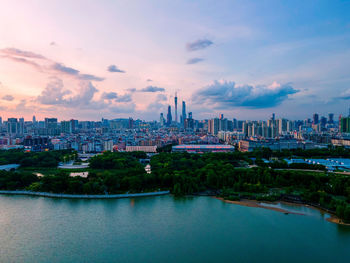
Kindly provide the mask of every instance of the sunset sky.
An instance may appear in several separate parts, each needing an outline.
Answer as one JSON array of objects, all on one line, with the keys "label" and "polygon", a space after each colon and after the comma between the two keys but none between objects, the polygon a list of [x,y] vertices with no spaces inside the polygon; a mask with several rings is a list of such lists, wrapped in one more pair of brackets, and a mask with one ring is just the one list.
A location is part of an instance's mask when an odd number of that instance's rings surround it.
[{"label": "sunset sky", "polygon": [[350,1],[194,1],[169,1],[165,0],[153,1],[101,1],[53,1],[27,1],[1,0],[0,13],[0,116],[4,119],[11,117],[37,118],[54,117],[60,119],[98,120],[104,118],[134,117],[149,120],[159,119],[160,112],[166,113],[167,104],[173,105],[174,93],[178,92],[179,102],[185,100],[195,119],[202,119],[217,116],[222,112],[227,118],[250,119],[267,119],[274,111],[279,118],[303,119],[317,112],[322,115],[332,112],[336,114],[347,114],[350,106]]}]

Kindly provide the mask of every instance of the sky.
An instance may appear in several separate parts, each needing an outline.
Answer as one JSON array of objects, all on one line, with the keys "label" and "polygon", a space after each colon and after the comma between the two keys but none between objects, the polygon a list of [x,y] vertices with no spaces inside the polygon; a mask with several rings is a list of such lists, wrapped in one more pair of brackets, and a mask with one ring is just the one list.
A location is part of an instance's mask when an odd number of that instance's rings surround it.
[{"label": "sky", "polygon": [[95,120],[133,117],[148,120],[158,120],[161,112],[166,114],[169,103],[174,108],[174,95],[177,91],[180,113],[182,100],[186,101],[188,111],[192,111],[195,119],[213,118],[222,113],[228,118],[259,120],[269,118],[273,112],[280,118],[299,119],[310,118],[314,112],[326,116],[330,113],[348,115],[350,105],[350,1],[294,0],[275,1],[223,0],[218,1],[196,0],[149,0],[117,1],[107,0],[91,1],[1,0],[0,17],[0,116],[4,119],[11,117],[37,118],[56,117],[60,120],[74,119],[85,120]]}]

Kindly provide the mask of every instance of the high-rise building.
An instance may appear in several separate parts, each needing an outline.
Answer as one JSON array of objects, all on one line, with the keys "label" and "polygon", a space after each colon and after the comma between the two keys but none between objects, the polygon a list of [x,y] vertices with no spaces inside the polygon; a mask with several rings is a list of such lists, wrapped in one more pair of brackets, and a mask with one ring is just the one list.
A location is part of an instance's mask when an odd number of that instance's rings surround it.
[{"label": "high-rise building", "polygon": [[37,124],[37,123],[35,115],[33,115],[32,122],[34,128],[36,128]]},{"label": "high-rise building", "polygon": [[57,120],[57,118],[45,118],[45,128],[48,129],[57,129],[58,125]]},{"label": "high-rise building", "polygon": [[188,119],[187,117],[184,121],[184,128],[187,129],[192,129],[193,131],[194,127],[194,121],[192,117],[192,112],[189,112],[189,114]]},{"label": "high-rise building", "polygon": [[238,123],[237,119],[233,118],[232,124],[233,124],[232,128],[234,129],[238,129]]},{"label": "high-rise building", "polygon": [[171,107],[169,104],[168,108],[167,119],[167,126],[170,126],[172,122],[172,120]]},{"label": "high-rise building", "polygon": [[219,130],[219,120],[220,122],[219,118],[213,118],[215,119],[210,119],[208,122],[208,132],[213,135],[217,135]]},{"label": "high-rise building", "polygon": [[316,112],[313,116],[313,124],[315,125],[319,123],[319,116]]},{"label": "high-rise building", "polygon": [[185,101],[182,101],[182,124],[183,124],[185,119],[187,118],[186,113],[186,105]]},{"label": "high-rise building", "polygon": [[24,119],[23,117],[19,119],[18,127],[17,130],[18,134],[24,134]]},{"label": "high-rise building", "polygon": [[329,124],[333,124],[334,122],[334,114],[333,113],[329,113],[328,118],[328,122]]},{"label": "high-rise building", "polygon": [[219,124],[219,130],[222,131],[227,131],[228,129],[228,120],[223,118],[223,114],[220,115]]},{"label": "high-rise building", "polygon": [[7,125],[7,133],[11,135],[14,135],[18,133],[18,122],[17,118],[8,118]]},{"label": "high-rise building", "polygon": [[177,96],[177,92],[175,92],[175,96],[174,100],[175,104],[175,122],[178,123],[177,110],[177,98],[178,100]]},{"label": "high-rise building", "polygon": [[134,127],[134,121],[132,117],[129,117],[128,125],[128,129],[133,129]]},{"label": "high-rise building", "polygon": [[72,133],[72,126],[70,121],[61,121],[61,131],[62,133],[66,133],[68,134]]},{"label": "high-rise building", "polygon": [[246,122],[242,122],[242,131],[244,136],[248,136],[248,123]]},{"label": "high-rise building", "polygon": [[350,117],[340,117],[340,132],[343,133],[350,133]]},{"label": "high-rise building", "polygon": [[163,113],[160,113],[160,126],[163,127],[165,123],[165,121]]},{"label": "high-rise building", "polygon": [[72,132],[76,131],[78,128],[78,120],[71,119],[70,122],[71,122]]},{"label": "high-rise building", "polygon": [[59,134],[57,119],[58,118],[45,118],[45,127],[44,125],[46,132],[46,134],[49,135],[55,135]]},{"label": "high-rise building", "polygon": [[287,132],[292,132],[294,129],[294,122],[293,121],[289,121],[288,119],[287,124]]},{"label": "high-rise building", "polygon": [[278,124],[278,134],[282,134],[287,131],[287,120],[285,119],[279,119],[277,120]]}]

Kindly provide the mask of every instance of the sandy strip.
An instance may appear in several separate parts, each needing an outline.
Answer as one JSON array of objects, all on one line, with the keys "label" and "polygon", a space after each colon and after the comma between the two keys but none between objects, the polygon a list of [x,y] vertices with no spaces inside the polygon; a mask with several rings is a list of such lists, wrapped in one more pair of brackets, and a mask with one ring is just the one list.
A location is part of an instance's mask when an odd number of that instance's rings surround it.
[{"label": "sandy strip", "polygon": [[350,223],[348,223],[342,222],[344,221],[340,219],[333,215],[325,220],[329,221],[328,222],[334,223],[342,225],[350,226]]},{"label": "sandy strip", "polygon": [[[265,206],[260,203],[275,204],[277,204],[277,202],[261,202],[254,200],[248,200],[234,201],[226,200],[222,198],[218,197],[213,197],[224,202],[243,206],[252,207],[262,208],[271,210],[284,213],[301,215],[305,215],[305,214],[287,210],[285,209],[274,207]],[[292,205],[303,206],[320,211],[322,213],[326,213],[331,215],[326,220],[329,222],[341,225],[350,226],[350,223],[345,223],[345,222],[334,215],[320,208],[304,204],[300,204],[283,201],[277,201],[280,203],[288,205]]]},{"label": "sandy strip", "polygon": [[[224,202],[234,204],[243,206],[252,207],[262,208],[279,212],[289,214],[305,215],[305,214],[288,210],[276,207],[265,206],[260,203],[262,202],[251,200],[244,200],[236,201],[226,200],[220,197],[215,197],[215,198]],[[271,203],[270,201],[269,203]]]}]

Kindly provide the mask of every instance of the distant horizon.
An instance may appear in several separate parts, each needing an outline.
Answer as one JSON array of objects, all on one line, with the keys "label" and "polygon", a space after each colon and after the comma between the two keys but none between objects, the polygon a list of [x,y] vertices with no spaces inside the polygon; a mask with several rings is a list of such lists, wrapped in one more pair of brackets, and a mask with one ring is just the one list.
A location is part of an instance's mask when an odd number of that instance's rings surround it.
[{"label": "distant horizon", "polygon": [[[134,120],[139,120],[149,122],[155,121],[159,122],[159,118],[157,119],[148,120],[140,118],[135,118],[132,116],[123,116],[112,118],[106,118],[102,117],[99,119],[89,119],[69,118],[65,118],[61,119],[56,116],[47,116],[43,118],[39,118],[35,115],[31,115],[33,116],[30,118],[24,118],[24,121],[32,121],[34,116],[36,117],[36,121],[44,121],[46,117],[47,118],[57,118],[57,121],[68,121],[72,120],[85,121],[93,121],[95,122],[102,121],[102,119],[111,120],[123,119],[127,119],[131,118]],[[265,119],[245,119],[232,117],[228,117],[224,115],[224,119],[232,120],[235,119],[238,121],[265,121],[271,119],[271,115],[266,117]],[[319,115],[319,119],[322,117],[326,117],[328,121],[329,114],[334,114],[333,120],[338,123],[339,116],[346,117],[350,116],[350,115],[342,114],[327,113],[326,115],[321,115],[323,114],[315,113]],[[276,113],[275,118],[276,120],[281,119],[286,119],[292,121],[303,121],[308,119],[312,120],[313,115],[300,119],[293,119],[286,117],[280,117]],[[209,118],[200,119],[193,117],[194,120],[202,121],[221,117],[219,115],[217,116],[213,116]],[[22,117],[15,117],[15,116],[3,118],[5,117],[1,116],[3,122],[8,120],[10,118],[14,118],[19,119],[24,117],[20,116]],[[164,118],[166,118],[166,114],[162,113],[164,114]],[[180,124],[180,121],[176,122]],[[175,123],[174,119],[172,122]]]}]

